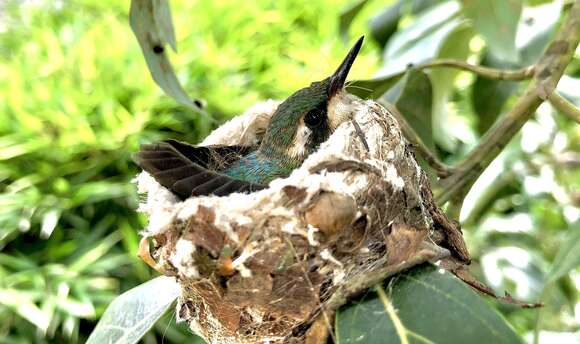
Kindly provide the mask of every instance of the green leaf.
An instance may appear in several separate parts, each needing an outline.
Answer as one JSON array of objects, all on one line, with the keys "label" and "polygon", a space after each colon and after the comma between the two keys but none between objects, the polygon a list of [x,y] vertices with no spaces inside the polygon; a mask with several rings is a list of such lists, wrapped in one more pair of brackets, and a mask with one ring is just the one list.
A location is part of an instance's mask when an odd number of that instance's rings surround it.
[{"label": "green leaf", "polygon": [[432,265],[423,265],[394,277],[386,290],[381,287],[374,288],[378,293],[369,293],[358,304],[342,307],[336,315],[336,336],[339,343],[512,343],[522,343],[522,341],[501,316],[477,294],[459,280],[447,272],[439,269]]},{"label": "green leaf", "polygon": [[519,61],[520,57],[515,44],[518,21],[520,17],[522,9],[522,2],[519,0],[481,0],[475,1],[463,0],[463,10],[466,16],[472,20],[476,29],[484,38],[492,54],[498,58],[505,61],[515,63]]},{"label": "green leaf", "polygon": [[173,277],[160,276],[128,291],[116,298],[108,307],[86,343],[89,344],[114,343],[124,344],[137,343],[169,308],[179,295],[180,291],[179,285]]},{"label": "green leaf", "polygon": [[404,78],[394,87],[383,96],[386,100],[395,105],[410,125],[417,133],[425,145],[433,149],[432,120],[432,99],[433,93],[431,83],[429,76],[425,73],[416,69],[412,69],[406,73]]},{"label": "green leaf", "polygon": [[552,266],[547,276],[547,284],[556,280],[564,276],[573,269],[577,268],[580,264],[580,231],[570,229],[557,254],[552,264]]},{"label": "green leaf", "polygon": [[132,0],[130,10],[130,25],[139,43],[147,63],[150,72],[154,80],[163,90],[167,95],[173,98],[178,102],[196,111],[201,112],[201,103],[197,100],[192,100],[186,93],[179,82],[165,51],[165,44],[168,43],[175,49],[175,40],[169,7],[167,0]]},{"label": "green leaf", "polygon": [[341,13],[339,17],[339,31],[342,37],[346,42],[348,39],[348,31],[351,24],[354,19],[358,14],[364,7],[368,2],[368,0],[360,0],[352,4]]}]

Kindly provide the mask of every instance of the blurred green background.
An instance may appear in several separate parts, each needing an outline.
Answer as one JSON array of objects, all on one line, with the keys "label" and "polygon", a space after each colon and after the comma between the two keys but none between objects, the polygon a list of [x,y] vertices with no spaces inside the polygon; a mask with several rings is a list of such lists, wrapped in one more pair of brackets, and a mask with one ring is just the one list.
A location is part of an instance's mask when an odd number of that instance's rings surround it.
[{"label": "blurred green background", "polygon": [[[366,43],[351,72],[350,79],[365,79],[415,58],[424,61],[426,48],[390,55],[387,41],[406,38],[402,33],[422,19],[423,11],[439,1],[418,1],[424,9],[394,1],[368,1],[356,17],[347,32],[339,33],[339,16],[355,2],[345,0],[171,1],[179,53],[170,55],[178,76],[188,94],[205,100],[212,118],[198,116],[163,94],[151,78],[128,20],[129,2],[108,0],[45,1],[41,0],[17,1],[0,1],[0,325],[0,343],[84,342],[108,303],[120,293],[156,275],[136,257],[140,231],[146,220],[135,212],[138,199],[132,179],[138,171],[129,158],[141,143],[167,138],[198,142],[217,126],[260,100],[283,98],[312,81],[330,75],[358,35],[367,34]],[[537,326],[546,341],[578,339],[580,305],[577,300],[580,281],[578,254],[564,254],[580,250],[580,127],[545,104],[482,176],[467,197],[462,214],[468,244],[475,259],[473,269],[480,278],[502,294],[505,289],[515,297],[531,302],[541,299],[548,305],[539,312],[494,304],[521,335],[528,339]],[[438,151],[446,162],[453,163],[467,152],[498,115],[510,107],[522,86],[513,82],[493,83],[466,73],[440,74],[452,87],[435,86],[434,128],[444,127],[433,136]],[[486,39],[463,18],[439,43],[435,57],[458,57],[495,66],[510,67],[532,63],[544,47],[560,17],[561,6],[547,8],[547,1],[526,1],[521,16],[512,18],[515,24],[552,16],[553,21],[531,27],[518,48],[519,62],[490,55]],[[174,317],[169,313],[143,341],[187,342],[187,328],[174,324]],[[559,88],[578,105],[580,85],[578,52]],[[462,54],[444,47],[464,46]],[[425,18],[437,22],[432,12]],[[395,16],[392,6],[400,6]]]}]

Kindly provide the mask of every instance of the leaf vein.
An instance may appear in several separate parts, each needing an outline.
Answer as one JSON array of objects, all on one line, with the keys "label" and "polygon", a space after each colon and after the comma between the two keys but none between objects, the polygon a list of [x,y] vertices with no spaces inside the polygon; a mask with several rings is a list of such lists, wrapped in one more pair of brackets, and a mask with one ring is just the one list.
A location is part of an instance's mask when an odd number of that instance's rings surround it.
[{"label": "leaf vein", "polygon": [[418,283],[422,286],[444,296],[446,298],[464,308],[476,319],[480,321],[493,335],[499,338],[501,337],[499,333],[483,318],[479,317],[477,313],[472,311],[467,305],[453,298],[451,295],[444,292],[418,279],[408,275],[404,275],[403,277]]}]

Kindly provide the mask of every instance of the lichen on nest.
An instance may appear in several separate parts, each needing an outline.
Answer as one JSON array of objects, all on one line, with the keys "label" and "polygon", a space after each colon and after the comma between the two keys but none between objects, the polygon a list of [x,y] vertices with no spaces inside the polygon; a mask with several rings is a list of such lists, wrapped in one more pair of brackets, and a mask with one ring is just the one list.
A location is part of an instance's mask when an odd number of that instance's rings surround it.
[{"label": "lichen on nest", "polygon": [[[181,201],[144,172],[137,177],[139,192],[147,194],[139,209],[149,216],[149,224],[142,234],[155,242],[152,254],[158,269],[177,278],[182,286],[182,295],[177,306],[179,319],[187,321],[192,329],[211,343],[242,343],[304,341],[313,322],[333,317],[321,317],[333,312],[353,294],[401,270],[428,260],[435,260],[451,255],[462,261],[469,259],[459,231],[435,205],[424,173],[419,166],[394,117],[377,103],[356,98],[353,102],[353,118],[364,132],[368,150],[358,136],[352,122],[345,122],[287,178],[273,180],[267,189],[249,194],[234,194],[224,197],[211,196],[191,198]],[[252,144],[259,141],[278,103],[271,101],[255,106],[214,131],[202,144]]]}]

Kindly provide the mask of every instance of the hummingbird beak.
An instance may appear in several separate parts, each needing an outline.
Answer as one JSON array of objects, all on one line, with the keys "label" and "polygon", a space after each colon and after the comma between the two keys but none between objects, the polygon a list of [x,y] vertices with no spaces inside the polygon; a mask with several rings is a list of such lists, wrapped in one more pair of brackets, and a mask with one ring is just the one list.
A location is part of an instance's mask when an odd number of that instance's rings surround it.
[{"label": "hummingbird beak", "polygon": [[351,67],[359,52],[363,42],[364,36],[361,36],[354,45],[349,52],[341,64],[330,78],[328,89],[328,94],[329,98],[336,94],[340,90],[343,88],[346,79]]}]

